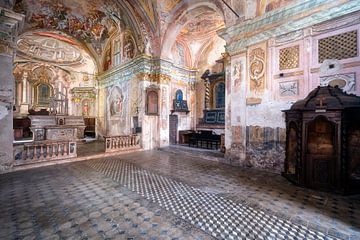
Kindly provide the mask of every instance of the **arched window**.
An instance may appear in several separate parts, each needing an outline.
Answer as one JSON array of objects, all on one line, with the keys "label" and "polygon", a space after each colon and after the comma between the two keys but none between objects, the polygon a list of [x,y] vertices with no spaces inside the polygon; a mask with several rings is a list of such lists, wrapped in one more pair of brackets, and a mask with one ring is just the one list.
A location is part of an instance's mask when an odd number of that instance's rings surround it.
[{"label": "arched window", "polygon": [[178,101],[182,101],[183,99],[183,93],[180,89],[176,91],[176,100]]},{"label": "arched window", "polygon": [[218,108],[225,108],[225,83],[223,82],[219,82],[221,83],[216,84],[215,89],[215,107]]}]

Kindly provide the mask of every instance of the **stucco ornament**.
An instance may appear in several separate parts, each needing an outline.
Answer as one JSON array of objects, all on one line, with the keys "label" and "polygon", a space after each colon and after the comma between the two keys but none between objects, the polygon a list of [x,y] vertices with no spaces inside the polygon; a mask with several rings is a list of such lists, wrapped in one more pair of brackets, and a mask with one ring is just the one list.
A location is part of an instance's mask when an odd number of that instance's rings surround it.
[{"label": "stucco ornament", "polygon": [[320,67],[320,74],[323,75],[329,75],[338,73],[342,68],[342,65],[340,61],[336,59],[327,59],[325,60],[324,60]]},{"label": "stucco ornament", "polygon": [[6,103],[0,102],[0,120],[1,120],[6,117],[9,113],[9,111],[6,105]]},{"label": "stucco ornament", "polygon": [[257,88],[259,88],[263,82],[264,78],[265,70],[265,52],[264,50],[260,48],[255,48],[250,54],[250,78],[253,82],[254,81],[256,89]]}]

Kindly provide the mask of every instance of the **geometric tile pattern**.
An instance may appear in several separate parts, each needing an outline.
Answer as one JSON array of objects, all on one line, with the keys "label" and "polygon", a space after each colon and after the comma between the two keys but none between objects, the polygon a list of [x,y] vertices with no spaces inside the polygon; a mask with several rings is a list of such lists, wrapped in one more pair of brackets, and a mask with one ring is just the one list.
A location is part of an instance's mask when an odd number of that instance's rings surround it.
[{"label": "geometric tile pattern", "polygon": [[87,162],[91,167],[111,178],[131,190],[158,204],[162,207],[215,237],[219,239],[336,239],[318,231],[316,231],[305,226],[292,223],[291,221],[282,219],[246,205],[237,203],[212,193],[207,192],[188,185],[181,182],[149,171],[127,162],[115,159],[104,159]]},{"label": "geometric tile pattern", "polygon": [[175,217],[153,204],[131,191],[92,169],[83,163],[83,162],[46,167],[2,175],[0,175],[0,240],[15,239],[42,239],[46,240],[53,239],[116,239],[127,240],[144,239],[148,240],[165,239],[212,239],[209,235],[202,231],[189,227],[179,218]]},{"label": "geometric tile pattern", "polygon": [[132,163],[142,168],[179,181],[232,200],[237,203],[246,204],[252,206],[256,209],[260,209],[272,215],[278,216],[282,219],[287,219],[294,223],[302,225],[308,226],[312,229],[319,230],[333,236],[343,239],[360,240],[360,195],[354,195],[344,196],[323,192],[316,191],[295,186],[285,179],[279,174],[256,170],[257,169],[238,168],[234,167],[214,161],[212,155],[208,158],[208,153],[201,149],[191,149],[191,152],[188,147],[172,146],[161,151],[141,152],[121,156],[122,160]]}]

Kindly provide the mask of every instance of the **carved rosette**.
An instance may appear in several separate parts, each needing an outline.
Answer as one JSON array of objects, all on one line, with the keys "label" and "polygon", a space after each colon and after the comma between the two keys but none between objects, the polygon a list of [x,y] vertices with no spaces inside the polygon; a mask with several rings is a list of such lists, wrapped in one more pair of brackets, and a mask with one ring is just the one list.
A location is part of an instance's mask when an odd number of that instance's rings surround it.
[{"label": "carved rosette", "polygon": [[250,60],[249,66],[251,83],[250,86],[250,90],[253,90],[258,91],[262,89],[264,84],[265,74],[265,50],[261,48],[255,48],[250,52],[249,57],[249,62]]}]

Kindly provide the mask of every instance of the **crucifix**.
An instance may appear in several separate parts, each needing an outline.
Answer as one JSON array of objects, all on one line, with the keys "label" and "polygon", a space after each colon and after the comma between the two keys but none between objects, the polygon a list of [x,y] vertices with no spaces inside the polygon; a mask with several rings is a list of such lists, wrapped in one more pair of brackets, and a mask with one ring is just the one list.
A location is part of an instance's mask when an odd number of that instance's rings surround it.
[{"label": "crucifix", "polygon": [[324,97],[322,97],[318,99],[319,101],[318,107],[319,105],[319,107],[323,107],[327,105],[325,100],[327,99]]}]

